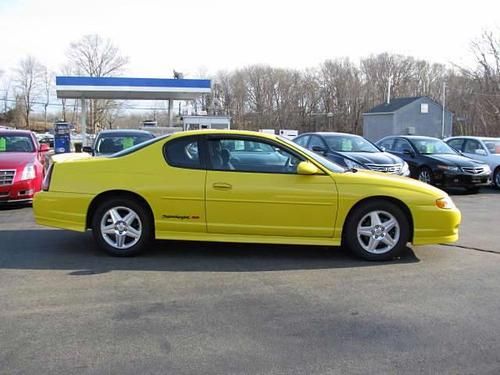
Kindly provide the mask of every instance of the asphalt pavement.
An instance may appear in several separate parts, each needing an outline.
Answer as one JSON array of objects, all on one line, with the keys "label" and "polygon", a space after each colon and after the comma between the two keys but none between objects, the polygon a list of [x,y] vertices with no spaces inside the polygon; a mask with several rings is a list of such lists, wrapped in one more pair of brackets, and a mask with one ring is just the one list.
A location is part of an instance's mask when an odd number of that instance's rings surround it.
[{"label": "asphalt pavement", "polygon": [[40,227],[34,223],[30,207],[0,209],[0,374],[421,374],[499,374],[500,367],[500,193],[491,188],[476,195],[452,194],[463,213],[460,241],[453,246],[443,245],[408,248],[400,259],[389,262],[373,263],[356,259],[341,248],[158,241],[144,256],[126,259],[107,257],[96,248],[89,233],[77,233]]}]

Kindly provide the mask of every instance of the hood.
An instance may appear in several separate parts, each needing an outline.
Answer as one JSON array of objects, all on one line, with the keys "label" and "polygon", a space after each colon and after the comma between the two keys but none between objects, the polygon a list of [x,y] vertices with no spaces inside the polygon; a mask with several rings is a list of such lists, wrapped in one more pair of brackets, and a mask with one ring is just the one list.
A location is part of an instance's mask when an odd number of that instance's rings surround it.
[{"label": "hood", "polygon": [[431,155],[422,155],[424,156],[436,161],[436,162],[461,167],[475,167],[479,165],[484,165],[485,163],[477,160],[471,159],[467,157],[461,155],[455,154],[433,154]]},{"label": "hood", "polygon": [[24,166],[29,163],[33,163],[35,160],[35,153],[21,152],[0,152],[0,169],[15,169],[20,168]]},{"label": "hood", "polygon": [[413,191],[438,198],[446,196],[448,194],[435,187],[415,179],[410,178],[387,173],[381,173],[368,170],[358,170],[355,173],[348,171],[344,173],[336,174],[332,175],[335,179],[337,183],[346,184],[357,184],[365,186],[369,189],[367,186],[371,185],[381,187],[389,191],[392,189],[398,189],[404,191]]},{"label": "hood", "polygon": [[352,160],[360,164],[401,164],[403,163],[402,159],[396,156],[386,152],[336,152],[341,156]]}]

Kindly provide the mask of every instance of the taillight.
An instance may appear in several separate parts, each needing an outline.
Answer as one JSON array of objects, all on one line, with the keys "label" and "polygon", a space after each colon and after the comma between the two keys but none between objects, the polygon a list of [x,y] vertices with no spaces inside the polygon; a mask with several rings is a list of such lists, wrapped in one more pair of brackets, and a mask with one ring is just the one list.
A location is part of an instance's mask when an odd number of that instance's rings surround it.
[{"label": "taillight", "polygon": [[42,185],[42,190],[44,191],[48,191],[49,189],[50,181],[52,176],[52,172],[54,167],[54,164],[51,164],[44,178]]}]

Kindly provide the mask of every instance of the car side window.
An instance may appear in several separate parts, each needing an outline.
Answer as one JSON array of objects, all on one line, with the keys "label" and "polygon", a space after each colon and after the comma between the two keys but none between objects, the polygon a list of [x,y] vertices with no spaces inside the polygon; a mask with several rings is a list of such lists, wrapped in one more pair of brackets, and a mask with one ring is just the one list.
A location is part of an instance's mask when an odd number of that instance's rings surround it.
[{"label": "car side window", "polygon": [[462,147],[464,142],[463,143],[463,139],[455,139],[448,141],[448,145],[455,149],[456,150],[462,151]]},{"label": "car side window", "polygon": [[249,138],[208,138],[208,152],[210,163],[210,169],[222,171],[248,172],[263,173],[274,173],[295,174],[299,162],[304,159],[290,152],[279,145]]},{"label": "car side window", "polygon": [[167,162],[170,166],[183,168],[196,169],[204,169],[201,162],[199,150],[198,137],[184,137],[172,140],[166,143],[164,147],[164,156]]},{"label": "car side window", "polygon": [[398,139],[395,139],[392,151],[399,153],[403,153],[406,151],[412,151],[412,148],[410,144],[407,140],[400,138],[396,138]]},{"label": "car side window", "polygon": [[309,134],[304,136],[300,137],[293,141],[296,143],[301,146],[305,148],[307,147],[307,144],[310,138]]},{"label": "car side window", "polygon": [[386,139],[376,144],[380,147],[381,147],[385,148],[388,151],[392,151],[393,149],[393,145],[394,139],[392,138],[388,138],[390,139]]},{"label": "car side window", "polygon": [[466,153],[470,153],[474,154],[476,151],[477,150],[483,150],[484,152],[484,149],[480,143],[477,140],[467,139],[464,146],[464,152]]},{"label": "car side window", "polygon": [[325,143],[319,136],[313,135],[312,137],[311,135],[311,140],[310,140],[308,149],[312,149],[311,150],[316,146],[325,149],[327,148]]}]

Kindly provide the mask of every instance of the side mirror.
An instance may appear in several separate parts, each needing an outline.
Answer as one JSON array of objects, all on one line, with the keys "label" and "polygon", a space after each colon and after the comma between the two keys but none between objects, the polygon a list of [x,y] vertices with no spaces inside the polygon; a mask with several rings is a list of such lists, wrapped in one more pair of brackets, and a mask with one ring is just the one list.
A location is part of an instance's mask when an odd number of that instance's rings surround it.
[{"label": "side mirror", "polygon": [[42,143],[39,148],[39,152],[48,152],[50,149],[49,145],[44,143]]},{"label": "side mirror", "polygon": [[485,150],[481,149],[476,149],[474,152],[479,155],[486,156],[487,154]]},{"label": "side mirror", "polygon": [[91,146],[83,146],[82,149],[82,151],[88,153],[92,154],[93,152],[93,150]]},{"label": "side mirror", "polygon": [[318,168],[313,164],[307,161],[301,161],[297,166],[297,174],[302,175],[312,175],[319,174],[320,172],[319,168]]},{"label": "side mirror", "polygon": [[404,149],[403,152],[403,154],[410,155],[411,157],[415,157],[415,153],[412,150],[408,149]]},{"label": "side mirror", "polygon": [[318,146],[313,146],[312,149],[312,151],[321,153],[325,153],[327,151],[324,147]]},{"label": "side mirror", "polygon": [[379,146],[379,148],[382,152],[386,152],[386,148],[382,146]]}]

